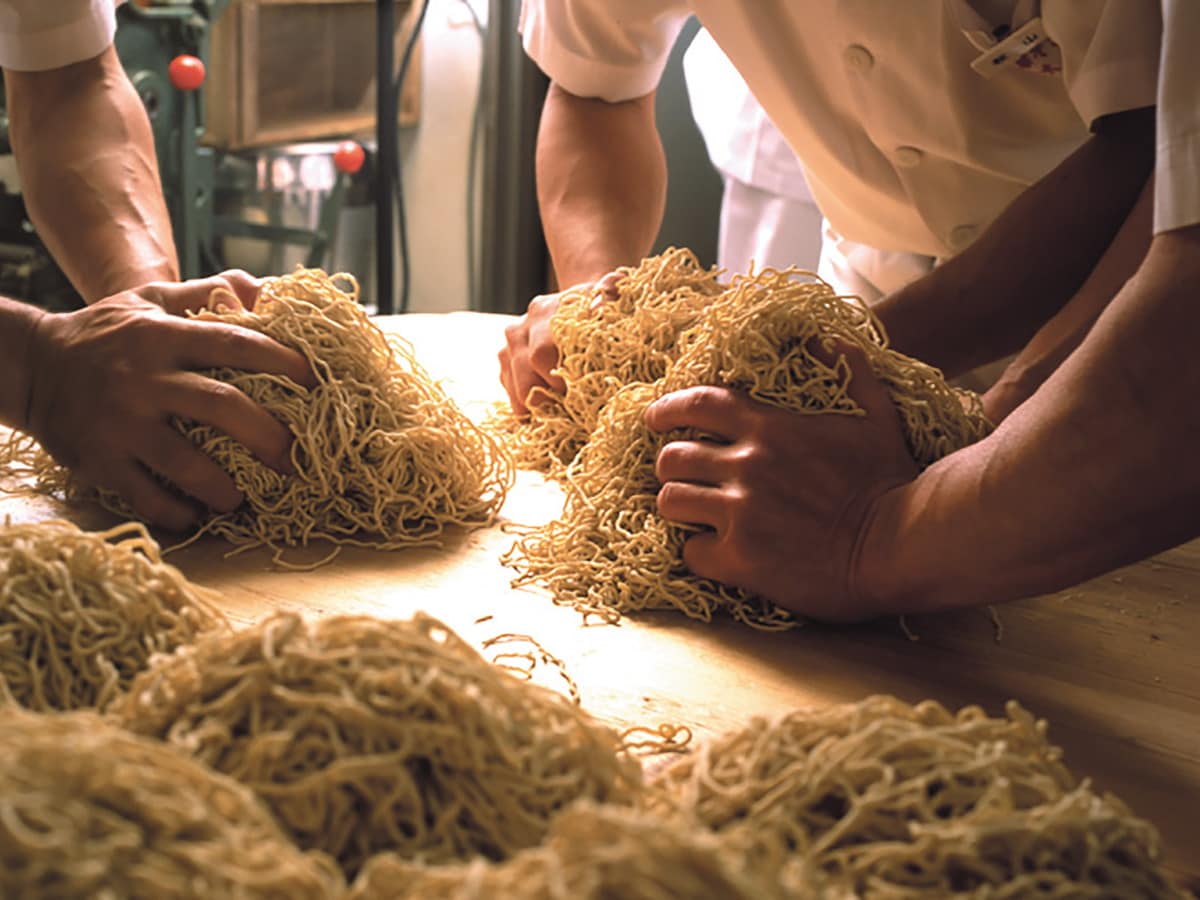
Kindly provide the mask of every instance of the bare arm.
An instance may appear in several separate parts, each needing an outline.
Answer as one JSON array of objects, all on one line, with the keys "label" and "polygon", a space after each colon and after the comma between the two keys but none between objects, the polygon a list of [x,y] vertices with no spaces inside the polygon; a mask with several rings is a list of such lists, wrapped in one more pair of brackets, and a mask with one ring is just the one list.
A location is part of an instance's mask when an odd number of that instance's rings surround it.
[{"label": "bare arm", "polygon": [[1153,208],[1154,184],[1152,176],[1135,206],[1094,271],[1076,294],[1052,319],[1043,326],[1005,370],[998,381],[983,397],[985,411],[992,422],[998,423],[1034,393],[1083,340],[1098,317],[1136,270],[1145,256],[1150,243]]},{"label": "bare arm", "polygon": [[539,130],[536,161],[539,205],[548,243],[560,285],[565,286],[596,279],[618,266],[637,263],[649,252],[660,227],[665,204],[667,173],[665,159],[654,116],[654,93],[619,104],[574,96],[553,83],[546,99]]},{"label": "bare arm", "polygon": [[1200,472],[1194,461],[1200,442],[1200,360],[1194,346],[1200,328],[1200,226],[1157,235],[1141,269],[1098,320],[1083,343],[1031,399],[1013,413],[989,438],[936,464],[910,484],[884,493],[867,527],[855,568],[861,604],[871,609],[910,612],[1005,600],[1054,590],[1156,552],[1200,534]]},{"label": "bare arm", "polygon": [[141,102],[123,70],[113,46],[94,59],[46,72],[4,72],[12,142],[30,215],[44,241],[75,286],[89,303],[141,284],[178,278],[178,264],[160,181],[150,126]]},{"label": "bare arm", "polygon": [[[538,204],[559,285],[564,287],[595,281],[619,266],[639,262],[650,250],[662,221],[666,188],[666,163],[654,117],[654,93],[619,104],[577,97],[552,83],[543,111],[537,146]],[[534,389],[562,390],[562,382],[552,374],[559,357],[548,325],[558,305],[557,293],[534,298],[526,315],[506,330],[506,345],[499,353],[500,377],[515,412],[525,414]]]},{"label": "bare arm", "polygon": [[[1122,248],[1113,238],[1129,217],[1152,172],[1154,160],[1154,110],[1146,109],[1109,116],[1093,137],[1044,178],[1020,195],[971,246],[924,278],[884,299],[875,307],[896,349],[937,366],[951,377],[1020,350],[1048,320],[1058,313],[1081,287],[1110,247]],[[1148,241],[1148,222],[1142,228]]]}]

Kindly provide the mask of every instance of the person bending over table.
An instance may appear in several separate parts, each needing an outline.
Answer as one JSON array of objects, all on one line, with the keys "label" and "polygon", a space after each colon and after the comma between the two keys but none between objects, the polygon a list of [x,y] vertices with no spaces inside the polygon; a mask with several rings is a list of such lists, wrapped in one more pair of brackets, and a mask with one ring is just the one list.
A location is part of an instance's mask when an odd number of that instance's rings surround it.
[{"label": "person bending over table", "polygon": [[[50,314],[11,299],[0,299],[0,423],[32,433],[58,461],[92,483],[118,492],[145,520],[180,530],[198,517],[198,503],[221,511],[235,508],[242,499],[231,478],[170,426],[172,416],[208,423],[240,440],[271,467],[288,469],[291,438],[285,427],[241,392],[199,374],[196,370],[225,366],[286,375],[307,384],[313,377],[303,357],[258,333],[228,325],[190,321],[182,314],[203,307],[214,287],[225,287],[249,307],[257,296],[258,282],[241,271],[181,284],[147,115],[114,50],[115,8],[114,0],[0,0],[0,66],[4,71],[11,141],[29,214],[43,240],[88,305],[72,313]],[[153,476],[165,477],[192,498],[186,501],[166,490]]]},{"label": "person bending over table", "polygon": [[[1110,0],[1084,5],[1045,0],[1035,22],[1031,2],[991,3],[985,21],[976,2],[880,7],[858,14],[834,4],[526,0],[522,24],[526,49],[552,78],[539,136],[539,197],[554,262],[563,284],[589,282],[647,252],[661,216],[664,168],[653,121],[653,90],[681,18],[693,9],[739,69],[803,161],[822,209],[838,231],[875,247],[937,255],[944,263],[875,306],[897,349],[939,366],[950,376],[1017,350],[1017,358],[984,400],[996,433],[918,474],[906,450],[892,404],[856,355],[851,391],[868,414],[865,418],[807,417],[771,408],[719,387],[694,388],[663,397],[646,412],[651,429],[699,428],[724,442],[673,441],[658,458],[659,510],[667,519],[710,526],[685,546],[685,561],[695,573],[749,590],[811,617],[843,621],[995,602],[1054,590],[1200,534],[1200,478],[1189,463],[1199,424],[1191,400],[1200,384],[1200,362],[1190,348],[1197,326],[1195,234],[1161,228],[1150,247],[1161,12],[1153,0]],[[558,360],[547,329],[557,298],[536,298],[501,352],[502,378],[517,412]],[[1048,38],[984,78],[970,63],[1006,52],[997,42],[1027,26]],[[1172,49],[1183,45],[1171,31],[1162,91],[1170,92]],[[1172,30],[1186,13],[1166,9]],[[1160,153],[1158,192],[1168,171]]]}]

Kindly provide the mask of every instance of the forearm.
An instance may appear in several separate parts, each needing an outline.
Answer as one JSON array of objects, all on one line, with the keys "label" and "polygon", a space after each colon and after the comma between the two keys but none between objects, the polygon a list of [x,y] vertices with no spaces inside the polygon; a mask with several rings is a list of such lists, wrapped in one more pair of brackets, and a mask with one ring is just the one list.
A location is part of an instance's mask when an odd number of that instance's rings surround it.
[{"label": "forearm", "polygon": [[888,297],[875,307],[896,349],[937,366],[951,377],[1017,351],[1080,289],[1131,212],[1152,171],[1154,154],[1154,110],[1140,110],[1118,115],[1050,173],[1019,196],[970,247],[922,279]]},{"label": "forearm", "polygon": [[140,100],[123,71],[113,47],[95,59],[47,72],[5,72],[12,142],[29,214],[43,240],[82,296],[90,302],[151,281],[177,279],[179,273],[168,213],[164,202],[150,126]]},{"label": "forearm", "polygon": [[33,332],[39,319],[46,313],[28,304],[0,297],[0,384],[3,388],[0,392],[0,425],[21,429],[26,427],[31,373],[29,348]]},{"label": "forearm", "polygon": [[1200,443],[1200,417],[1193,399],[1200,393],[1200,367],[1193,347],[1200,324],[1200,229],[1157,236],[1143,266],[1096,322],[1084,342],[1029,401],[1013,413],[990,437],[932,466],[911,484],[885,494],[863,540],[855,568],[861,593],[880,610],[911,612],[1003,601],[1058,589],[1174,545],[1200,532],[1200,470],[1195,465],[1195,449]]},{"label": "forearm", "polygon": [[666,164],[654,117],[654,94],[618,104],[579,98],[552,84],[543,111],[537,146],[538,199],[546,237],[560,287],[595,279],[618,266],[636,263],[649,253],[661,223],[666,193]]},{"label": "forearm", "polygon": [[1151,177],[1130,214],[1092,273],[1063,309],[1041,328],[1007,367],[995,386],[984,397],[985,410],[996,423],[1032,395],[1083,340],[1098,317],[1135,272],[1145,256],[1150,243],[1153,211],[1154,183]]}]

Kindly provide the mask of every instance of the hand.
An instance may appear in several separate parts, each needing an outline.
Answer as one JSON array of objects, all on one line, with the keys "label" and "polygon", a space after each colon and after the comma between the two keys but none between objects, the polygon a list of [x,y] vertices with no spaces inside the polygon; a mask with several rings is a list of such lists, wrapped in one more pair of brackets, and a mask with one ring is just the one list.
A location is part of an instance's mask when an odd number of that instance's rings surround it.
[{"label": "hand", "polygon": [[710,527],[686,540],[683,560],[694,574],[752,592],[805,616],[830,621],[857,621],[881,613],[868,599],[856,596],[856,550],[878,500],[890,489],[915,478],[918,470],[907,449],[895,407],[883,386],[872,376],[861,351],[845,349],[853,374],[849,393],[866,414],[862,416],[802,414],[763,404],[733,390],[707,386],[690,388],[665,395],[647,408],[645,422],[652,431],[692,428],[714,439],[672,441],[658,455],[656,471],[662,486],[658,496],[658,511],[667,520]]},{"label": "hand", "polygon": [[43,315],[35,326],[30,343],[30,385],[25,426],[59,463],[70,468],[86,481],[119,493],[145,521],[183,530],[197,519],[197,509],[166,490],[151,474],[158,474],[212,510],[231,511],[243,500],[231,477],[172,427],[172,416],[211,425],[242,443],[262,461],[280,471],[290,471],[291,435],[286,427],[236,388],[199,374],[198,370],[225,367],[283,375],[304,386],[316,383],[305,358],[260,333],[227,324],[192,320],[170,313],[203,307],[214,290],[225,289],[229,302],[252,306],[258,285],[242,272],[220,276],[178,284],[158,283],[117,294],[72,313]]},{"label": "hand", "polygon": [[[551,321],[565,292],[536,296],[530,303],[526,314],[505,329],[506,346],[499,351],[500,379],[508,395],[513,412],[522,418],[528,416],[530,406],[540,403],[542,391],[562,395],[566,390],[564,382],[554,372],[559,362],[559,350],[555,344],[551,327]],[[622,273],[613,271],[593,283],[579,285],[570,290],[591,290],[595,292],[593,306],[617,297],[616,284]]]}]

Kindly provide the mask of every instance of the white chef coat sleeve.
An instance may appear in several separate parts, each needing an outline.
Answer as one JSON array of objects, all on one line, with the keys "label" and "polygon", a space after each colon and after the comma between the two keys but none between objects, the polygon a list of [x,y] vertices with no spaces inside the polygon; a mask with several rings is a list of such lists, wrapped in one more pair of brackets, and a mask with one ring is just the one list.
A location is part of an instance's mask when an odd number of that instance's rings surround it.
[{"label": "white chef coat sleeve", "polygon": [[53,69],[96,57],[112,44],[116,28],[114,0],[0,0],[0,67],[13,70],[38,71]]},{"label": "white chef coat sleeve", "polygon": [[687,3],[676,0],[524,0],[519,25],[525,51],[546,75],[571,94],[617,103],[645,95],[656,89],[671,49],[690,12]]},{"label": "white chef coat sleeve", "polygon": [[1200,4],[1194,0],[1163,0],[1164,38],[1159,89],[1154,229],[1156,233],[1200,223],[1200,56],[1196,53],[1200,43]]},{"label": "white chef coat sleeve", "polygon": [[1061,48],[1063,60],[1063,77],[1070,97],[1082,119],[1092,128],[1098,119],[1106,115],[1155,105],[1162,30],[1160,0],[1043,0],[1042,17],[1047,33]]}]

